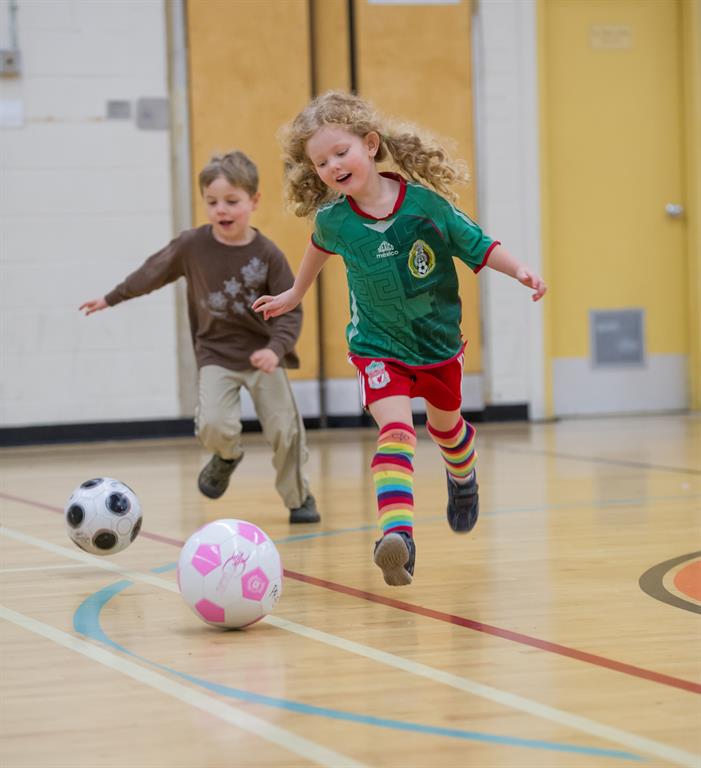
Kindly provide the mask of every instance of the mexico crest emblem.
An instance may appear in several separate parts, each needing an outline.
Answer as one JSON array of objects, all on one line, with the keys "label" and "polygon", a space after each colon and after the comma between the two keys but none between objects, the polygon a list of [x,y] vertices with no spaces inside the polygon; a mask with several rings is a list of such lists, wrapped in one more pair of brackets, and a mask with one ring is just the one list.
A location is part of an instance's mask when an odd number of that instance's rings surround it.
[{"label": "mexico crest emblem", "polygon": [[429,245],[424,240],[416,240],[412,246],[409,253],[408,266],[412,275],[417,278],[424,278],[432,272],[435,266],[435,254]]},{"label": "mexico crest emblem", "polygon": [[364,369],[367,376],[369,387],[372,389],[380,389],[386,386],[390,381],[390,376],[385,366],[384,362],[378,361],[373,361]]}]

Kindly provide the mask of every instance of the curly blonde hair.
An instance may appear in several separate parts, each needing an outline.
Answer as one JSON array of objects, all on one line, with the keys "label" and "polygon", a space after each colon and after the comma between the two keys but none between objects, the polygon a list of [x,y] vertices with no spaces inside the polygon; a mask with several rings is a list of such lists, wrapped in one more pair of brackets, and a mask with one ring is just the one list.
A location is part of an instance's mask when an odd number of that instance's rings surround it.
[{"label": "curly blonde hair", "polygon": [[452,158],[445,147],[434,137],[411,124],[392,120],[380,115],[370,103],[356,95],[338,91],[330,91],[313,99],[281,133],[285,176],[285,197],[295,214],[300,217],[313,215],[318,208],[338,197],[319,178],[306,152],[306,143],[319,128],[325,125],[339,126],[362,138],[374,130],[380,137],[380,144],[375,159],[378,163],[390,159],[396,168],[412,180],[426,184],[453,202],[458,196],[449,188],[455,183],[466,183],[469,179],[466,163]]}]

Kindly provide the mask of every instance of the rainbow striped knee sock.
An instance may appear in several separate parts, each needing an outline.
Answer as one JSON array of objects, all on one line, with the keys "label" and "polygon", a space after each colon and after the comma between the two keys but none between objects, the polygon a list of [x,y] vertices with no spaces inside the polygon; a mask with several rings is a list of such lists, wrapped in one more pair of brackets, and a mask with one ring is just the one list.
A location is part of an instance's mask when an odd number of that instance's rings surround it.
[{"label": "rainbow striped knee sock", "polygon": [[377,495],[378,513],[378,524],[383,534],[405,532],[411,536],[413,531],[413,460],[416,444],[416,433],[410,425],[398,422],[385,425],[381,430],[377,442],[378,446],[371,465]]},{"label": "rainbow striped knee sock", "polygon": [[477,457],[474,447],[475,428],[461,417],[456,425],[450,430],[444,432],[436,430],[427,423],[427,429],[434,442],[438,445],[444,460],[449,476],[457,483],[465,483],[474,469]]}]

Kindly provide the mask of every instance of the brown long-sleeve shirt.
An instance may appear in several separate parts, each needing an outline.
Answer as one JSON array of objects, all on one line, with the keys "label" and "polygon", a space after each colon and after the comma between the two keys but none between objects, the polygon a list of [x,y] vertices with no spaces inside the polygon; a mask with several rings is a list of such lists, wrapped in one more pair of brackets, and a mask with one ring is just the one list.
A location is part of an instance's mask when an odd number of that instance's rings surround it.
[{"label": "brown long-sleeve shirt", "polygon": [[186,280],[189,321],[198,367],[214,364],[232,370],[243,370],[252,368],[249,358],[252,352],[267,346],[279,356],[281,366],[299,368],[299,361],[294,348],[301,329],[302,317],[301,305],[290,312],[267,322],[250,307],[260,295],[269,294],[274,295],[290,288],[294,281],[291,269],[283,253],[273,242],[257,231],[251,243],[241,246],[225,245],[215,239],[209,224],[184,232],[155,254],[104,297],[108,305],[113,306],[123,301],[147,294],[183,276]]}]

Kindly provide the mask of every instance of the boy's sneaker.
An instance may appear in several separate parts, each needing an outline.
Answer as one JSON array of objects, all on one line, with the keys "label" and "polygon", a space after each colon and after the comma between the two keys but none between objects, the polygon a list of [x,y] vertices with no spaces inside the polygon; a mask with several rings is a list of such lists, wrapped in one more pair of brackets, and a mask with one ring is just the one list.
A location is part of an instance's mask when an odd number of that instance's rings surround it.
[{"label": "boy's sneaker", "polygon": [[396,586],[407,585],[412,582],[415,562],[416,548],[414,540],[408,533],[402,531],[395,533],[389,533],[375,543],[374,554],[374,562],[382,571],[385,582],[389,585]]},{"label": "boy's sneaker", "polygon": [[200,492],[209,498],[216,499],[222,496],[228,487],[230,476],[243,458],[243,454],[236,459],[228,460],[224,460],[215,453],[210,460],[201,471],[198,480],[198,485]]},{"label": "boy's sneaker", "polygon": [[290,509],[290,515],[289,522],[293,524],[302,523],[315,523],[320,521],[320,515],[316,507],[316,503],[313,496],[309,494],[300,507]]},{"label": "boy's sneaker", "polygon": [[476,479],[476,474],[473,470],[471,479],[463,484],[458,484],[447,475],[448,496],[447,517],[449,524],[453,531],[462,533],[469,532],[476,524],[479,514],[479,506],[478,485]]}]

